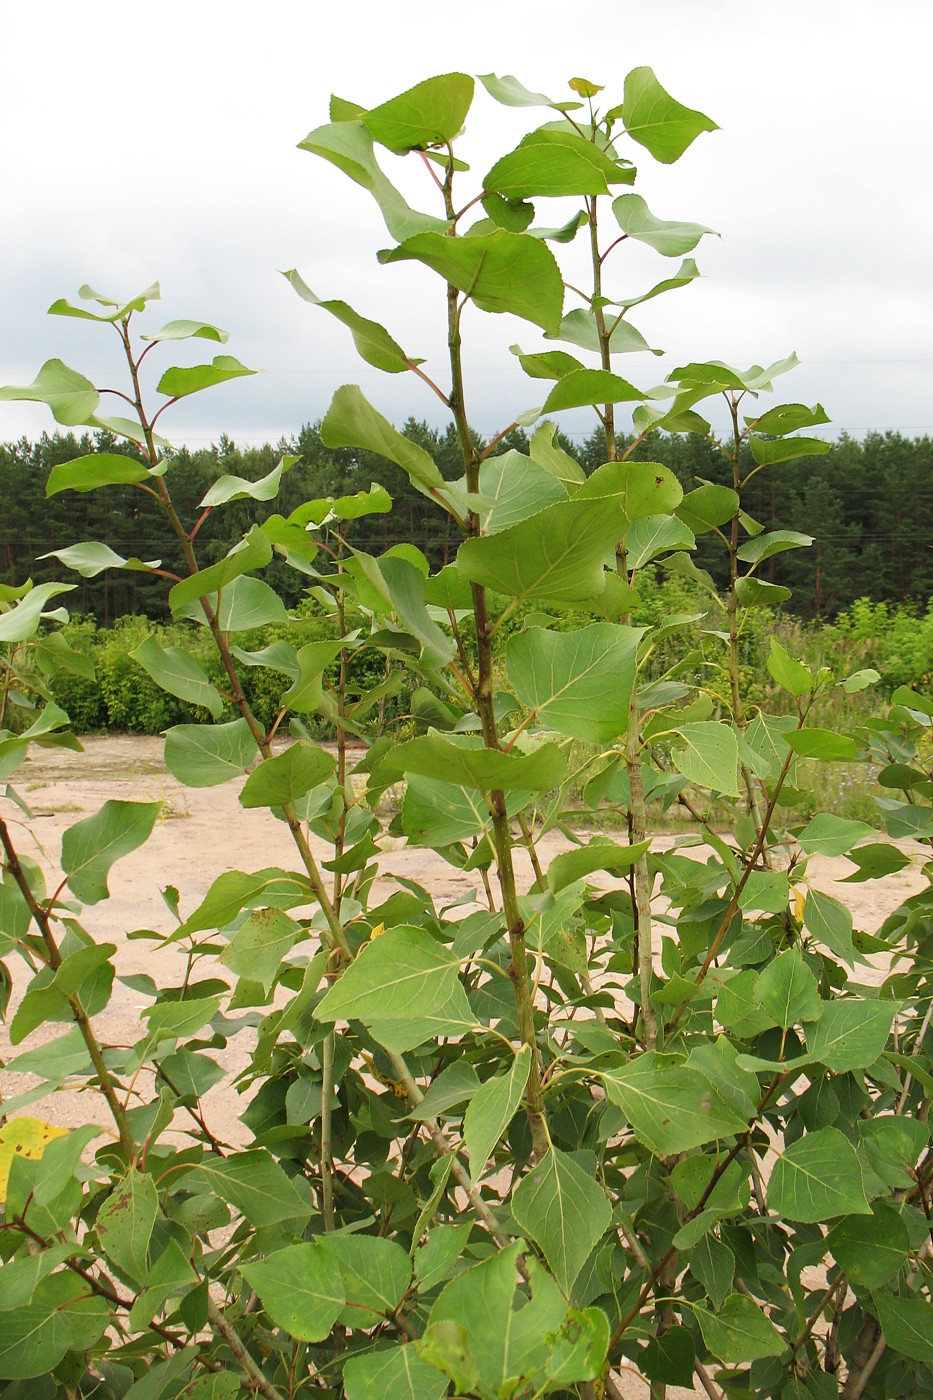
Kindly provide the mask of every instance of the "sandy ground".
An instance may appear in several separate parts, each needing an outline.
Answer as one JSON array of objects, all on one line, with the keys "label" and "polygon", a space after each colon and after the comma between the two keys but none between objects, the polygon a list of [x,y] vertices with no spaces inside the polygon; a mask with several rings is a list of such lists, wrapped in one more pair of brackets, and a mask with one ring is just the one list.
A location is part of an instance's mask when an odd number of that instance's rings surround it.
[{"label": "sandy ground", "polygon": [[[110,900],[84,910],[83,924],[97,941],[117,942],[118,975],[147,974],[163,985],[178,981],[184,957],[174,948],[157,949],[152,941],[127,939],[127,933],[141,928],[168,931],[174,925],[159,891],[170,883],[180,890],[182,916],[192,912],[219,873],[234,869],[250,871],[273,865],[298,868],[287,828],[264,810],[246,812],[237,802],[238,783],[206,789],[183,788],[164,770],[160,738],[108,737],[85,738],[83,755],[61,750],[37,750],[15,775],[14,784],[33,812],[30,824],[12,803],[0,796],[0,811],[10,825],[20,853],[40,860],[51,874],[56,867],[64,829],[94,812],[108,799],[163,802],[162,814],[147,844],[115,864],[109,878]],[[885,880],[850,885],[837,882],[853,869],[847,860],[818,857],[810,862],[810,882],[843,900],[853,913],[856,928],[873,931],[896,906],[923,884],[918,862]],[[431,890],[438,905],[454,902],[478,885],[476,876],[462,874],[428,851],[406,848],[396,841],[386,856],[385,893],[392,889],[392,876],[412,878]],[[244,1104],[229,1081],[246,1063],[248,1048],[239,1037],[219,1057],[230,1077],[212,1093],[206,1112],[211,1128],[224,1140],[242,1138],[235,1121]],[[117,979],[109,1006],[94,1021],[102,1040],[114,1044],[132,1044],[140,1037],[143,997]],[[68,1128],[90,1121],[106,1122],[106,1109],[97,1095],[63,1091],[42,1101],[41,1108],[24,1108]],[[0,1031],[0,1061],[60,1035],[66,1027],[58,1023],[41,1026],[20,1045],[11,1048],[5,1028]],[[0,1070],[0,1102],[21,1095],[37,1082],[32,1076]],[[543,863],[569,844],[560,835],[547,838],[540,849]],[[28,979],[24,966],[10,967],[15,979],[11,1015]],[[637,1400],[648,1391],[637,1378],[626,1378],[625,1400]],[[671,1399],[691,1392],[670,1390]]]}]

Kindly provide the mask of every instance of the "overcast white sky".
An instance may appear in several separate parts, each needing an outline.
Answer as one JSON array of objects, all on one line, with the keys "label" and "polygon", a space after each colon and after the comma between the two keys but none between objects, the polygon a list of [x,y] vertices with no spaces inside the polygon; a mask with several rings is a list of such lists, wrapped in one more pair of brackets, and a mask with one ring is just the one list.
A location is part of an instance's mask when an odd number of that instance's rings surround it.
[{"label": "overcast white sky", "polygon": [[[430,394],[410,376],[384,376],[357,361],[346,329],[297,298],[277,270],[296,266],[320,297],[340,297],[388,326],[410,354],[428,356],[443,375],[442,304],[437,278],[411,264],[378,268],[374,252],[390,241],[370,196],[295,144],[326,117],[331,91],[372,106],[427,76],[447,71],[514,73],[528,86],[562,98],[575,74],[606,84],[606,97],[619,101],[625,72],[647,63],[674,96],[720,123],[672,167],[659,166],[638,146],[624,150],[639,166],[638,190],[658,216],[698,221],[722,232],[695,252],[705,280],[640,308],[631,318],[666,358],[626,357],[621,371],[646,388],[687,358],[766,363],[796,349],[804,365],[783,381],[781,399],[824,403],[835,432],[893,428],[911,434],[933,431],[933,89],[933,5],[924,0],[788,0],[770,6],[741,0],[616,0],[603,6],[572,0],[473,0],[428,5],[376,0],[334,4],[313,0],[46,1],[3,8],[4,75],[0,103],[0,383],[28,383],[46,358],[59,357],[99,381],[119,384],[111,335],[86,323],[45,317],[47,305],[86,282],[122,298],[160,278],[164,301],[150,314],[151,328],[182,315],[213,320],[232,332],[227,352],[268,373],[190,399],[161,421],[168,436],[200,445],[226,431],[240,443],[273,439],[323,415],[337,385],[354,381],[395,422],[413,414],[441,422]],[[534,326],[474,313],[467,396],[476,427],[490,434],[542,396],[540,383],[524,379],[507,347],[541,345]],[[480,89],[460,149],[478,175],[548,113],[500,108]],[[677,265],[626,245],[616,264],[611,286],[624,296],[641,292]],[[55,426],[42,406],[0,402],[0,442]],[[423,181],[414,163],[387,158],[387,169],[417,204]],[[196,341],[176,354],[190,364],[209,347]],[[588,421],[576,414],[563,425],[582,433]]]}]

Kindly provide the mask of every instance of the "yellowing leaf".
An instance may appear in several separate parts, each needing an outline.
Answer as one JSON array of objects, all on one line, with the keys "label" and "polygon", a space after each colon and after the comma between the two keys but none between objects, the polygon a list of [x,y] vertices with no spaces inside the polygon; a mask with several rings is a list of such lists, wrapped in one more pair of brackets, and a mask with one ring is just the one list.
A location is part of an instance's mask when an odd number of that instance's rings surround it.
[{"label": "yellowing leaf", "polygon": [[12,1119],[0,1128],[0,1203],[5,1202],[7,1185],[13,1158],[17,1155],[33,1160],[41,1159],[48,1144],[56,1138],[67,1135],[68,1131],[42,1120],[24,1116]]},{"label": "yellowing leaf", "polygon": [[603,85],[598,85],[584,78],[577,77],[569,80],[569,87],[578,94],[584,97],[591,97],[596,96],[599,92],[604,90]]}]

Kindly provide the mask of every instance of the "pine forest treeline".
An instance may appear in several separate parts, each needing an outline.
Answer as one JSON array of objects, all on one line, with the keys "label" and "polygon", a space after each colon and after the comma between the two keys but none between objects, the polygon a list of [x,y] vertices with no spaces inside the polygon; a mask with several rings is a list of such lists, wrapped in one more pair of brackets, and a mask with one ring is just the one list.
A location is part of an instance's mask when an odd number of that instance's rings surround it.
[{"label": "pine forest treeline", "polygon": [[[767,578],[794,590],[788,609],[804,618],[831,618],[858,598],[924,605],[933,592],[933,439],[874,432],[859,440],[843,435],[824,456],[792,460],[751,480],[745,496],[750,514],[767,528],[793,529],[813,535],[813,548],[779,554],[769,560]],[[458,545],[446,516],[413,490],[406,475],[389,461],[365,451],[326,449],[316,425],[307,425],[293,440],[242,449],[225,437],[207,449],[177,451],[170,466],[173,497],[185,518],[195,518],[198,504],[216,478],[229,473],[254,480],[268,473],[285,452],[301,459],[283,479],[281,495],[273,507],[247,499],[205,519],[198,536],[201,565],[222,557],[237,536],[274,509],[284,514],[308,499],[353,493],[377,481],[386,487],[396,504],[391,514],[370,516],[356,523],[351,543],[376,555],[405,540],[417,545],[436,568],[451,558]],[[61,577],[61,563],[40,556],[80,540],[107,538],[120,553],[174,567],[177,546],[162,513],[146,494],[126,485],[86,494],[66,492],[46,500],[45,485],[51,467],[94,449],[129,450],[100,432],[94,440],[62,434],[0,446],[0,583],[15,584]],[[72,611],[94,614],[102,626],[127,613],[165,618],[164,588],[147,574],[111,571],[79,582],[69,601]],[[660,461],[672,469],[688,489],[701,481],[725,482],[723,458],[714,444],[700,436],[652,434],[636,446],[635,459]],[[462,458],[452,428],[445,433],[410,418],[402,431],[429,451],[448,480],[460,475]],[[605,458],[601,431],[580,444],[560,436],[560,444],[590,472]],[[709,535],[699,539],[695,562],[717,576],[719,556]],[[289,602],[298,602],[301,580],[285,568],[276,582]],[[516,429],[495,451],[527,450],[525,434]]]}]

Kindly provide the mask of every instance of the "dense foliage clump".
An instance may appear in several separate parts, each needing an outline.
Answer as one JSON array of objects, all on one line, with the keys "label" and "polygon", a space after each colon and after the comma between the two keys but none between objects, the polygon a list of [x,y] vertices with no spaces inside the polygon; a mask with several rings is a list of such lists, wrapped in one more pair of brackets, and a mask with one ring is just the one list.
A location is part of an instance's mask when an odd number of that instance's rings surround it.
[{"label": "dense foliage clump", "polygon": [[[296,292],[348,328],[368,365],[417,376],[450,415],[448,434],[399,433],[352,384],[339,388],[317,436],[349,469],[311,494],[290,451],[249,476],[226,469],[201,483],[154,430],[175,400],[252,372],[217,346],[227,333],[194,319],[136,333],[159,288],[120,302],[90,290],[51,307],[119,338],[135,420],[111,418],[95,384],[57,359],[0,397],[45,401],[61,425],[106,433],[75,455],[59,442],[46,488],[49,501],[78,500],[107,539],[53,540],[57,576],[0,587],[3,992],[15,1069],[39,1076],[39,1087],[5,1103],[0,1136],[0,1389],[4,1395],[377,1400],[619,1395],[618,1367],[634,1364],[660,1400],[669,1385],[699,1385],[708,1396],[904,1397],[933,1389],[931,1042],[933,698],[901,683],[863,723],[847,706],[880,681],[879,668],[806,653],[792,624],[771,625],[791,592],[777,562],[806,556],[810,521],[773,519],[757,492],[796,461],[826,461],[823,407],[761,401],[795,357],[764,367],[691,362],[659,385],[636,387],[620,371],[621,356],[645,345],[628,312],[694,280],[702,225],[658,219],[635,192],[635,156],[672,165],[712,123],[636,68],[613,106],[580,77],[560,101],[486,74],[487,96],[547,116],[481,178],[458,155],[474,80],[447,73],[368,110],[342,98],[303,143],[374,197],[392,242],[381,261],[413,260],[431,275],[448,328],[449,362],[437,369],[341,299],[320,300],[293,271]],[[112,865],[150,837],[160,804],[110,801],[66,830],[57,870],[35,859],[21,769],[33,745],[78,747],[70,726],[90,691],[165,726],[165,766],[192,788],[236,783],[241,806],[288,829],[292,866],[224,871],[199,900],[165,881],[165,927],[127,932],[152,943],[153,976],[132,982],[145,1003],[135,1044],[107,1044],[98,1031],[121,957],[98,927]],[[537,343],[518,354],[542,404],[484,444],[470,428],[462,311],[518,316]],[[123,622],[124,645],[94,654],[93,624],[69,625],[64,607],[83,587],[58,581],[58,566],[137,587],[136,609],[157,618],[153,589],[163,589],[173,629]],[[843,857],[852,882],[918,868],[917,890],[874,932],[811,879],[813,856]],[[472,881],[453,908],[393,872],[386,834],[433,850]],[[873,775],[883,831],[813,800],[812,777],[843,764]],[[211,1127],[219,1052],[235,1036],[248,1048],[237,1134]],[[61,1132],[34,1106],[66,1085],[100,1093],[112,1126]],[[627,239],[683,261],[638,296],[613,280]],[[141,357],[208,341],[213,358],[164,368],[153,405],[138,390]],[[379,458],[431,513],[431,551],[378,473],[361,481],[357,465]],[[591,405],[599,427],[585,469],[560,441],[553,415]],[[423,165],[427,210],[413,210],[382,169],[384,151]],[[709,466],[687,481],[660,458],[659,444],[702,441]],[[135,500],[159,515],[170,550],[127,530]],[[566,281],[558,258],[575,238],[588,250],[589,284]],[[857,645],[871,640],[877,601],[853,608],[842,627]],[[732,431],[719,440],[701,414],[712,398],[724,400]],[[676,808],[690,827],[675,843],[655,841],[658,822]],[[683,584],[681,609],[645,578],[658,572]],[[769,633],[764,671],[748,661],[755,631]],[[166,975],[165,948],[185,954],[184,977]],[[617,405],[632,408],[633,436],[616,433]],[[565,848],[547,861],[542,838],[558,830]],[[26,972],[12,1001],[7,962]],[[395,794],[391,833],[379,814]],[[612,834],[584,834],[597,816]]]}]

